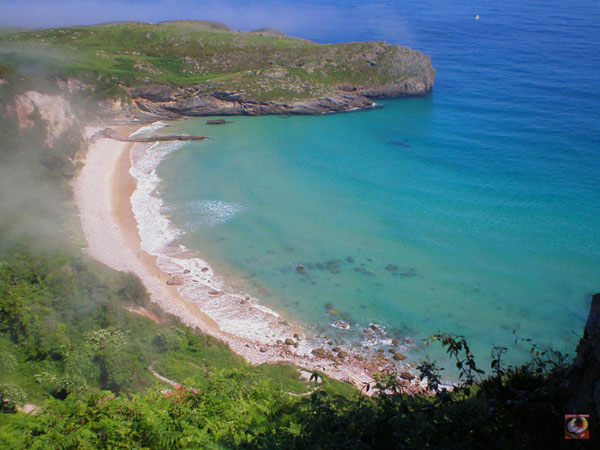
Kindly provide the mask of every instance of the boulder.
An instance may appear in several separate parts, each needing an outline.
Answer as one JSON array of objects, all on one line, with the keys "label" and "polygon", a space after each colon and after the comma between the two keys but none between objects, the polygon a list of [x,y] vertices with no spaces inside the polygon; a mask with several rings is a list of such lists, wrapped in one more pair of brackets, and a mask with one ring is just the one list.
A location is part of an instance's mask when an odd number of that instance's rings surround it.
[{"label": "boulder", "polygon": [[286,346],[287,345],[294,345],[295,343],[295,341],[294,340],[290,338],[286,338],[284,342]]},{"label": "boulder", "polygon": [[182,277],[178,275],[174,275],[176,276],[173,276],[167,280],[166,284],[170,286],[179,286],[184,284],[184,281]]},{"label": "boulder", "polygon": [[319,357],[324,357],[326,356],[326,352],[324,349],[320,348],[317,348],[312,350],[312,354]]}]

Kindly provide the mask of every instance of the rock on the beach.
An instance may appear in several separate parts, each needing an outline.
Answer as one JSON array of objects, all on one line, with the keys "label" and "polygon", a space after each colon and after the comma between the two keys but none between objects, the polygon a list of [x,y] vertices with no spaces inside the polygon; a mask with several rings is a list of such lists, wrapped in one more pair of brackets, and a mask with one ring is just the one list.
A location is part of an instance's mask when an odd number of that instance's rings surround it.
[{"label": "rock on the beach", "polygon": [[326,353],[327,352],[323,349],[321,348],[317,348],[312,350],[312,354],[316,355],[314,356],[325,357]]},{"label": "rock on the beach", "polygon": [[174,275],[176,276],[173,276],[167,280],[166,284],[170,286],[179,286],[184,284],[184,281],[182,277],[178,275]]},{"label": "rock on the beach", "polygon": [[410,381],[412,381],[415,377],[414,375],[409,372],[405,372],[407,371],[403,372],[402,372],[399,374],[400,378]]},{"label": "rock on the beach", "polygon": [[294,345],[294,340],[290,338],[286,338],[284,342],[286,346],[287,345]]}]

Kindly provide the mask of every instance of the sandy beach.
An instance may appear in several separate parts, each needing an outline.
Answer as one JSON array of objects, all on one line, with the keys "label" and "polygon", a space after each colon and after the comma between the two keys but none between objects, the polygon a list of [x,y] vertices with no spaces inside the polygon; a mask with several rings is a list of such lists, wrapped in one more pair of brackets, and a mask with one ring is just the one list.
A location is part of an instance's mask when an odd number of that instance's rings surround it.
[{"label": "sandy beach", "polygon": [[[105,138],[91,140],[84,166],[73,184],[74,194],[83,228],[88,244],[86,251],[91,257],[116,270],[133,273],[140,279],[146,288],[152,301],[160,306],[164,311],[177,317],[188,326],[196,328],[227,343],[231,349],[252,364],[286,362],[314,371],[320,371],[333,378],[350,383],[358,387],[372,380],[371,374],[379,367],[363,363],[351,356],[342,361],[314,356],[305,356],[294,353],[290,347],[285,345],[267,345],[238,337],[222,331],[214,321],[200,310],[196,304],[185,301],[177,292],[177,287],[165,284],[171,275],[162,271],[156,264],[156,258],[143,251],[131,205],[130,198],[136,187],[134,178],[129,174],[130,164],[129,153],[133,144]],[[136,128],[123,127],[119,131],[124,135],[130,135]],[[407,391],[417,390],[417,385],[409,385]]]}]

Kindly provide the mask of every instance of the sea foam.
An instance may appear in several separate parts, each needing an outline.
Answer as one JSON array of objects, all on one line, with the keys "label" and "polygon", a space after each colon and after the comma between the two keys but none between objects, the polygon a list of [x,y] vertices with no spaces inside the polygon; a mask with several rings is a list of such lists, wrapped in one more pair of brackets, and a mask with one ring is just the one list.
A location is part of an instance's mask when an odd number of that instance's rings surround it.
[{"label": "sea foam", "polygon": [[[301,354],[308,354],[313,346],[308,343],[303,333],[282,320],[278,313],[263,305],[259,304],[257,299],[242,292],[234,292],[226,284],[224,279],[216,274],[207,262],[202,259],[195,253],[176,241],[185,233],[174,225],[166,213],[169,211],[157,191],[161,180],[156,171],[161,162],[169,155],[183,148],[187,144],[179,142],[168,142],[151,144],[135,144],[130,153],[131,168],[129,173],[136,179],[136,188],[131,197],[131,203],[141,241],[142,249],[157,258],[157,265],[166,273],[179,276],[184,282],[177,290],[183,299],[197,304],[201,311],[214,320],[223,331],[261,343],[272,344],[279,340],[283,340],[295,332],[302,333],[302,338],[296,351]],[[218,200],[203,200],[186,203],[183,211],[192,218],[192,226],[217,226],[234,217],[244,209],[242,205],[234,204]],[[145,128],[148,132],[153,125],[155,130],[159,122]]]}]

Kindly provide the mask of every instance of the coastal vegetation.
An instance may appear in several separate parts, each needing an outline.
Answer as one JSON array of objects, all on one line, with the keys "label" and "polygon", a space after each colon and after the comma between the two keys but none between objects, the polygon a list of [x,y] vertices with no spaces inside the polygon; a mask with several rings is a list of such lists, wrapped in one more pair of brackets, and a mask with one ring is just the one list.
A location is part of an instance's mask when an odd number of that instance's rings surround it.
[{"label": "coastal vegetation", "polygon": [[[100,95],[114,97],[125,93],[128,88],[148,84],[168,85],[174,88],[195,87],[194,91],[210,92],[214,90],[243,91],[249,100],[261,100],[312,98],[325,94],[341,84],[381,86],[394,81],[400,82],[413,76],[424,62],[420,52],[379,42],[366,42],[322,45],[309,41],[270,32],[237,32],[213,23],[189,21],[156,24],[134,23],[113,23],[89,27],[72,27],[32,31],[0,35],[6,54],[15,64],[31,64],[26,59],[30,53],[18,51],[21,44],[45,54],[50,63],[44,69],[59,77],[74,77],[95,87]],[[401,62],[395,56],[401,52],[403,67],[395,67]],[[405,73],[398,79],[400,69]],[[10,53],[11,44],[16,51]]]},{"label": "coastal vegetation", "polygon": [[[8,44],[0,54],[0,237],[0,448],[20,449],[173,448],[325,449],[450,448],[553,448],[562,437],[562,419],[567,393],[564,383],[569,361],[561,354],[532,345],[532,362],[520,367],[506,367],[503,362],[504,348],[495,348],[490,375],[485,376],[463,337],[439,333],[429,340],[441,343],[455,361],[460,382],[452,392],[440,387],[440,370],[433,361],[423,361],[418,371],[432,389],[429,395],[409,396],[402,393],[397,373],[382,373],[360,390],[316,373],[307,380],[300,379],[297,368],[287,365],[251,366],[217,340],[186,327],[151,303],[141,282],[131,274],[118,273],[97,263],[80,250],[85,244],[73,203],[70,183],[86,150],[82,127],[86,119],[103,110],[93,102],[121,96],[129,100],[129,89],[145,83],[161,83],[179,89],[200,83],[207,89],[245,90],[254,99],[320,95],[342,82],[371,83],[381,67],[389,48],[383,44],[363,43],[329,46],[263,33],[239,34],[214,24],[185,23],[158,25],[132,23],[35,31],[1,36],[2,43],[31,45],[31,53],[12,51]],[[61,83],[79,82],[83,88],[72,94],[70,108],[77,108],[80,121],[66,121],[59,134],[39,107],[24,115],[28,104],[19,95],[34,87],[48,95],[69,95]],[[265,63],[273,68],[267,79],[293,79],[283,89],[265,85],[247,71],[262,71]],[[349,61],[347,66],[336,66],[338,60]],[[42,67],[32,63],[40,54]],[[351,54],[367,55],[354,61]],[[363,65],[372,55],[374,64]]]}]

